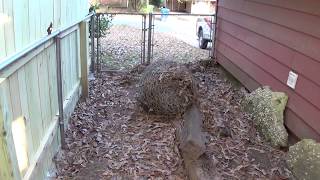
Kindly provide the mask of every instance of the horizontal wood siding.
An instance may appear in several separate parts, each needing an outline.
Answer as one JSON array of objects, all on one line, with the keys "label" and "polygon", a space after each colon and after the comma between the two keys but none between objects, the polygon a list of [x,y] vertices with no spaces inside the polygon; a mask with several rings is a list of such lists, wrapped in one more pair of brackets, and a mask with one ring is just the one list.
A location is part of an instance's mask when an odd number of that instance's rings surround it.
[{"label": "horizontal wood siding", "polygon": [[[217,53],[218,61],[228,70],[232,73],[244,84],[251,90],[256,88],[257,84],[271,86],[273,90],[286,92],[289,96],[288,108],[286,112],[286,124],[289,130],[293,132],[298,138],[313,138],[320,141],[320,47],[320,34],[319,27],[320,23],[319,2],[315,0],[307,0],[311,3],[302,2],[297,0],[289,1],[290,0],[277,1],[248,0],[220,0],[219,3],[217,33]],[[289,71],[295,71],[299,76],[295,90],[290,88],[286,85]],[[315,7],[318,7],[317,12]]]}]

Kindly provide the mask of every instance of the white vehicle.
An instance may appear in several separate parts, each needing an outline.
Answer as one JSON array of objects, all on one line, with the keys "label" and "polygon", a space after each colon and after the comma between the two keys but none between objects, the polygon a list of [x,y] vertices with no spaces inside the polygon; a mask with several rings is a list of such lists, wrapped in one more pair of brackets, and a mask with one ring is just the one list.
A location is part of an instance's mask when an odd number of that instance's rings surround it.
[{"label": "white vehicle", "polygon": [[214,22],[214,18],[208,17],[201,17],[197,19],[196,26],[196,30],[198,38],[199,43],[199,47],[202,49],[206,49],[208,44],[208,42],[212,42],[212,38],[214,35],[214,31],[215,27],[213,23]]}]

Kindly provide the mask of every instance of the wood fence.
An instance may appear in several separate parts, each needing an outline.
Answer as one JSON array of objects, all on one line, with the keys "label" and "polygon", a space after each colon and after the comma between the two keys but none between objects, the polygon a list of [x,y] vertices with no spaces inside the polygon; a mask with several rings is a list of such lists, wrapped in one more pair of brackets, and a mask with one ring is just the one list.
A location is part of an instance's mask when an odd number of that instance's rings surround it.
[{"label": "wood fence", "polygon": [[[8,16],[8,22],[0,22],[0,45],[1,49],[0,56],[0,180],[15,179],[44,179],[49,176],[48,171],[53,168],[53,157],[61,147],[59,127],[59,114],[57,56],[61,57],[61,83],[64,118],[64,124],[66,124],[82,92],[87,92],[88,48],[88,21],[82,21],[87,13],[87,1],[43,0],[15,0],[11,1],[0,0],[0,12],[3,17]],[[54,26],[52,35],[47,35],[45,29],[52,21]],[[23,14],[28,14],[27,18]]]}]

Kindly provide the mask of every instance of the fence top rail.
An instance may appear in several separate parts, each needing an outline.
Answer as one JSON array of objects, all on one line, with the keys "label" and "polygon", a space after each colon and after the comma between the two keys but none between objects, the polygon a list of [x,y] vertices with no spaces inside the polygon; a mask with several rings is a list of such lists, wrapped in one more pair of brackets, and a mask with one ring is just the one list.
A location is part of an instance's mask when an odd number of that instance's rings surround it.
[{"label": "fence top rail", "polygon": [[[170,14],[166,14],[164,15],[175,16],[215,16],[215,14],[197,14],[193,13],[189,14],[185,13],[168,13]],[[152,13],[152,15],[162,15],[164,14],[158,13]]]},{"label": "fence top rail", "polygon": [[57,30],[35,42],[34,43],[19,51],[8,57],[7,57],[0,62],[0,72],[20,59],[26,56],[30,52],[47,42],[52,39],[56,37],[60,34],[70,29],[75,26],[81,22],[86,20],[88,19],[96,13],[92,12],[83,18],[77,21],[70,25]]},{"label": "fence top rail", "polygon": [[104,15],[138,15],[142,16],[145,15],[149,15],[147,13],[143,13],[131,12],[100,12],[95,14],[99,15],[97,16]]},{"label": "fence top rail", "polygon": [[[102,12],[96,14],[99,16],[100,15],[140,15],[142,16],[151,14],[152,15],[164,15],[160,13],[145,13],[129,12],[106,12],[100,13]],[[215,16],[215,14],[196,14],[180,13],[170,13],[165,15],[174,16]]]}]

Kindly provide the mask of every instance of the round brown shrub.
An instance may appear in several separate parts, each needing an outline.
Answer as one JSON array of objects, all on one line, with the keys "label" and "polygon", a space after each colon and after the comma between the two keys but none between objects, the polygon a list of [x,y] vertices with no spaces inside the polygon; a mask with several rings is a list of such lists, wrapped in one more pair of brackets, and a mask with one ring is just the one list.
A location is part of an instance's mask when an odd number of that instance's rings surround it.
[{"label": "round brown shrub", "polygon": [[184,113],[187,107],[193,103],[195,96],[195,83],[192,75],[188,69],[183,65],[170,61],[162,61],[154,63],[147,67],[142,76],[140,80],[140,88],[138,100],[144,109],[155,114],[164,115],[175,115]]}]

